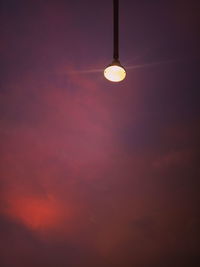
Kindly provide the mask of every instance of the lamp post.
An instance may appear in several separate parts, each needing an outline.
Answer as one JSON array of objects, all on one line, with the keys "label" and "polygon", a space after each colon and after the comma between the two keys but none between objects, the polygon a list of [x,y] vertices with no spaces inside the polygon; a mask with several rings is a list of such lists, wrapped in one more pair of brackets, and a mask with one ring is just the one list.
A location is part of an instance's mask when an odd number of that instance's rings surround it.
[{"label": "lamp post", "polygon": [[111,64],[107,66],[105,70],[104,71],[104,75],[107,80],[114,82],[119,82],[123,80],[126,76],[126,72],[119,60],[119,1],[117,0],[113,0],[113,60]]}]

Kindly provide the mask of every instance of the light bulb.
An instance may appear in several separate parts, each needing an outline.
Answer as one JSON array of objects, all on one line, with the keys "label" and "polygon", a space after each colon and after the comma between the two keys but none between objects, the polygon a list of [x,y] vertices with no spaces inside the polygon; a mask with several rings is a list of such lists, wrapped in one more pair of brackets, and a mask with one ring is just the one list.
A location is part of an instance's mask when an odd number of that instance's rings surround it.
[{"label": "light bulb", "polygon": [[104,74],[105,78],[109,80],[110,81],[115,82],[119,82],[125,79],[126,75],[126,72],[124,68],[119,64],[116,64],[114,63],[110,65],[104,70]]}]

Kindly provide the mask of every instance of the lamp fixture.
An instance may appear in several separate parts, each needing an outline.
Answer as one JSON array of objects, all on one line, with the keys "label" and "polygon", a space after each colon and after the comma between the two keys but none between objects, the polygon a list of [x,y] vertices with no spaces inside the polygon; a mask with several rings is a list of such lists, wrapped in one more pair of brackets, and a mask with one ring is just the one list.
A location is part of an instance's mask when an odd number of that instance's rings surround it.
[{"label": "lamp fixture", "polygon": [[126,72],[124,68],[121,64],[119,60],[119,1],[117,0],[113,0],[113,32],[114,30],[113,37],[113,59],[112,63],[105,68],[104,73],[105,78],[113,82],[119,82],[125,79],[126,75]]}]

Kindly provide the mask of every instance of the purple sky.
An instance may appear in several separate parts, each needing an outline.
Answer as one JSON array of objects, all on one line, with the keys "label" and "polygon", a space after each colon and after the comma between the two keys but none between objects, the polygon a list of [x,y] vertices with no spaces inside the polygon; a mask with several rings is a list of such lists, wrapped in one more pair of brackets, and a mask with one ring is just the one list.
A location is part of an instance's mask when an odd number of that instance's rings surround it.
[{"label": "purple sky", "polygon": [[199,91],[200,87],[199,70],[199,46],[200,5],[198,0],[150,1],[120,1],[120,59],[127,71],[127,77],[122,83],[111,83],[103,78],[103,70],[112,60],[112,1],[77,1],[1,0],[1,39],[0,46],[1,68],[0,103],[0,204],[0,267],[71,267],[75,266],[90,267],[167,267],[200,266],[199,227],[200,223],[199,208],[200,171],[198,158],[199,150],[200,122]]}]

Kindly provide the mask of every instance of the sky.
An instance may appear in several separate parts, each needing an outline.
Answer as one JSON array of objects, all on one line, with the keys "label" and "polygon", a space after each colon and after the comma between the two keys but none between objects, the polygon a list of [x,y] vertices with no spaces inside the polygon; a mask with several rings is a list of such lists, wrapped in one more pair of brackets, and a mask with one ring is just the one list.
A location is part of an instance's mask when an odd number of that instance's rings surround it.
[{"label": "sky", "polygon": [[120,61],[127,70],[127,77],[122,83],[113,83],[106,80],[103,75],[103,70],[112,60],[112,1],[32,0],[1,0],[0,53],[1,66],[0,101],[0,267],[71,267],[75,266],[90,267],[167,267],[200,266],[199,227],[200,223],[199,208],[200,169],[199,165],[200,107],[199,48],[200,2],[196,0],[184,0],[162,1],[156,0],[120,1]]}]

